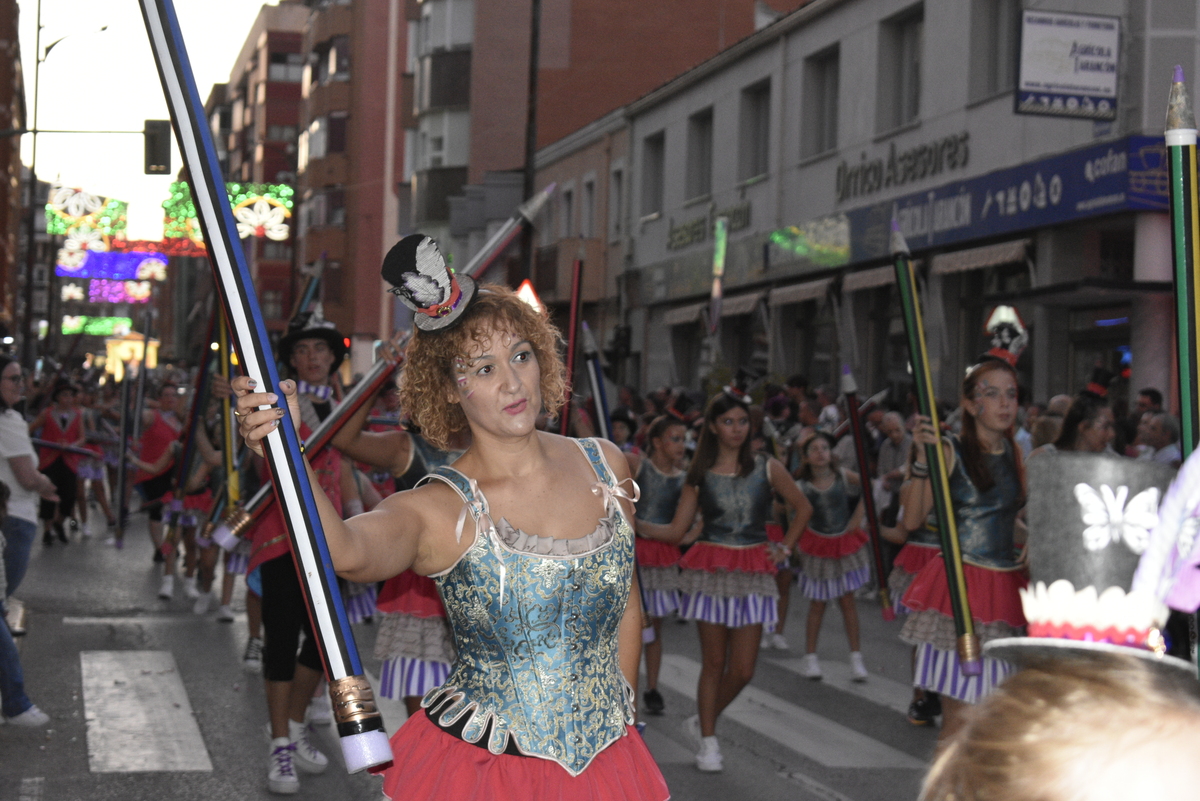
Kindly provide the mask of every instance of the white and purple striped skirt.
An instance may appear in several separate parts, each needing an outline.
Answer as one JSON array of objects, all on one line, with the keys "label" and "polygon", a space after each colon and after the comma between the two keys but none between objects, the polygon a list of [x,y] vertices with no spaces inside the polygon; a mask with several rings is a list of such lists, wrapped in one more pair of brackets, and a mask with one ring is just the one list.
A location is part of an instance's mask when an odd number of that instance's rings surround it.
[{"label": "white and purple striped skirt", "polygon": [[376,613],[377,588],[375,584],[366,585],[347,582],[347,591],[343,593],[343,599],[348,620],[352,624],[360,623],[369,618],[373,618]]},{"label": "white and purple striped skirt", "polygon": [[379,695],[386,698],[399,701],[406,697],[422,697],[431,690],[443,684],[448,680],[451,665],[444,662],[403,657],[383,660],[381,669]]},{"label": "white and purple striped skirt", "polygon": [[[249,564],[249,544],[243,540],[234,550],[226,553],[225,566],[225,573],[231,575],[245,575]],[[244,545],[248,547],[241,547]]]},{"label": "white and purple striped skirt", "polygon": [[813,578],[802,571],[798,573],[798,586],[802,595],[812,600],[825,601],[831,601],[853,592],[866,584],[871,576],[871,567],[868,565],[842,574],[834,578],[822,579]]},{"label": "white and purple striped skirt", "polygon": [[680,593],[676,590],[642,589],[642,596],[646,614],[652,618],[662,618],[680,609]]},{"label": "white and purple striped skirt", "polygon": [[957,652],[937,649],[931,643],[919,643],[917,647],[914,677],[914,686],[950,697],[966,703],[975,703],[992,692],[995,687],[1014,671],[1013,665],[1008,662],[984,656],[982,660],[982,674],[978,676],[966,676],[961,671]]},{"label": "white and purple striped skirt", "polygon": [[762,624],[773,624],[778,621],[777,598],[758,594],[752,594],[736,596],[719,596],[702,593],[691,593],[681,592],[679,613],[682,618],[707,622],[734,628]]}]

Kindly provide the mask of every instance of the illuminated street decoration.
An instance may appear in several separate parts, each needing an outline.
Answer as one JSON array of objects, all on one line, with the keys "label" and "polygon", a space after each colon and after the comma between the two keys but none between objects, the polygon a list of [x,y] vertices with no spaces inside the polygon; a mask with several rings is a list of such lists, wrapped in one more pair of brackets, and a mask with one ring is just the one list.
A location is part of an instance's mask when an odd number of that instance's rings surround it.
[{"label": "illuminated street decoration", "polygon": [[109,243],[110,250],[124,252],[137,251],[147,253],[155,253],[170,257],[205,257],[208,253],[203,243],[187,238],[171,238],[159,241],[114,239]]},{"label": "illuminated street decoration", "polygon": [[53,235],[70,236],[74,230],[84,227],[94,232],[106,242],[124,237],[127,224],[127,202],[110,198],[105,199],[81,189],[58,185],[52,187],[46,207],[47,233]]},{"label": "illuminated street decoration", "polygon": [[84,334],[102,336],[123,336],[128,334],[132,326],[132,319],[127,317],[102,317],[82,315],[78,316],[64,316],[62,322],[62,335]]},{"label": "illuminated street decoration", "polygon": [[71,278],[108,279],[113,281],[166,280],[166,257],[159,253],[132,252],[67,251],[59,250],[59,260],[55,270],[56,275]]},{"label": "illuminated street decoration", "polygon": [[61,297],[64,302],[73,301],[82,301],[85,296],[83,287],[74,283],[69,283],[62,286],[61,291]]},{"label": "illuminated street decoration", "polygon": [[118,382],[124,379],[125,364],[128,363],[136,370],[143,360],[143,352],[145,348],[145,366],[149,369],[157,368],[157,352],[160,344],[159,340],[151,338],[147,347],[145,336],[140,333],[130,331],[127,326],[124,331],[116,333],[105,342],[106,350],[105,371],[113,376],[114,380]]},{"label": "illuminated street decoration", "polygon": [[849,223],[845,215],[838,214],[811,221],[798,226],[793,225],[774,231],[770,236],[770,242],[777,247],[815,265],[827,267],[841,266],[848,263],[851,255]]},{"label": "illuminated street decoration", "polygon": [[[226,183],[226,188],[235,217],[240,238],[264,237],[277,241],[287,240],[288,226],[286,219],[291,217],[294,194],[292,187],[281,184]],[[202,238],[189,185],[185,182],[174,182],[171,186],[171,197],[162,204],[165,212],[164,239],[189,239],[199,243]]]},{"label": "illuminated street decoration", "polygon": [[90,283],[88,290],[88,301],[95,303],[145,303],[150,300],[152,289],[150,281],[124,281],[105,279],[93,279]]}]

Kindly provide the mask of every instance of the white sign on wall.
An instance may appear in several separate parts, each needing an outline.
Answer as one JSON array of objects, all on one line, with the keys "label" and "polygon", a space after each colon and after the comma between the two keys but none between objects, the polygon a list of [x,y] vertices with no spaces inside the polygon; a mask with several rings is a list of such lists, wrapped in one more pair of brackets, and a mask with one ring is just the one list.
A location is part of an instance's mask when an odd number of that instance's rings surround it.
[{"label": "white sign on wall", "polygon": [[1018,80],[1014,111],[1021,113],[1105,120],[1115,120],[1117,106],[1120,40],[1120,19],[1115,17],[1034,10],[1023,10]]}]

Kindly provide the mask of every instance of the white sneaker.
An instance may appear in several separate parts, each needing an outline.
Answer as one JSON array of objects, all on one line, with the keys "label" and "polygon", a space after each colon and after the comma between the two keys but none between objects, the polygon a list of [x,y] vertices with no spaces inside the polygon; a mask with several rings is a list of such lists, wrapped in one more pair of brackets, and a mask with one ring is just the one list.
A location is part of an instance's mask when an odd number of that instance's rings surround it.
[{"label": "white sneaker", "polygon": [[50,717],[35,705],[32,705],[23,712],[15,716],[7,718],[7,723],[18,726],[36,728],[44,726],[50,722]]},{"label": "white sneaker", "polygon": [[268,783],[268,788],[270,792],[278,794],[296,794],[299,790],[299,780],[294,766],[295,746],[288,738],[281,737],[271,740],[271,750],[269,758]]},{"label": "white sneaker", "polygon": [[199,615],[206,615],[214,599],[212,592],[207,592],[197,594],[195,603],[193,607],[194,614]]},{"label": "white sneaker", "polygon": [[811,680],[817,681],[821,680],[823,676],[817,655],[814,653],[808,653],[803,657],[800,672],[802,676]]},{"label": "white sneaker", "polygon": [[785,651],[791,650],[789,644],[782,634],[776,633],[770,635],[771,646],[776,650]]},{"label": "white sneaker", "polygon": [[82,538],[91,538],[94,534],[90,527],[90,522],[84,522],[80,528],[80,533]]},{"label": "white sneaker", "polygon": [[684,733],[693,747],[699,748],[702,742],[701,730],[698,715],[693,715],[685,720],[683,726]]},{"label": "white sneaker", "polygon": [[250,637],[248,640],[243,659],[243,667],[247,672],[259,673],[262,669],[262,660],[263,642],[261,638]]},{"label": "white sneaker", "polygon": [[333,717],[331,703],[327,695],[323,694],[320,696],[315,696],[311,699],[308,708],[306,718],[309,724],[318,725],[330,725],[333,721]]},{"label": "white sneaker", "polygon": [[702,737],[701,744],[695,758],[696,767],[700,772],[713,773],[723,772],[723,760],[716,736]]},{"label": "white sneaker", "polygon": [[861,652],[850,652],[851,678],[853,682],[866,682],[869,676],[864,664]]},{"label": "white sneaker", "polygon": [[216,617],[217,622],[232,623],[234,620],[234,613],[229,605],[223,605],[219,607]]},{"label": "white sneaker", "polygon": [[328,758],[311,744],[309,737],[309,726],[289,719],[289,739],[294,748],[294,760],[296,768],[303,772],[313,774],[319,774],[324,772],[328,766]]},{"label": "white sneaker", "polygon": [[184,593],[187,598],[192,599],[196,599],[200,597],[201,593],[197,586],[197,580],[195,576],[190,577],[185,577],[183,580]]},{"label": "white sneaker", "polygon": [[771,641],[771,634],[764,631],[761,638],[760,643],[760,650],[770,650],[772,646]]},{"label": "white sneaker", "polygon": [[174,589],[174,575],[169,574],[164,576],[158,594],[158,598],[166,600],[172,600]]}]

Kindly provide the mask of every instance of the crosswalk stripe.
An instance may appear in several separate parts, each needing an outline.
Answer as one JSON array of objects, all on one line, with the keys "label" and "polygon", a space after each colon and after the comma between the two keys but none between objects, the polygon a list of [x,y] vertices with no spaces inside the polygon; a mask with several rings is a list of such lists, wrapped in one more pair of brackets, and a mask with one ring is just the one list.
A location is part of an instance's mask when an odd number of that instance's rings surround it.
[{"label": "crosswalk stripe", "polygon": [[90,770],[95,773],[193,771],[212,771],[213,767],[172,654],[168,651],[82,651],[80,657]]},{"label": "crosswalk stripe", "polygon": [[[906,715],[911,700],[912,690],[910,685],[872,674],[866,682],[853,682],[850,677],[850,665],[845,662],[821,660],[820,664],[824,675],[823,683]],[[765,661],[796,674],[801,675],[803,659],[798,658],[772,658]]]},{"label": "crosswalk stripe", "polygon": [[19,801],[42,801],[44,788],[44,777],[24,777],[21,781],[19,792]]},{"label": "crosswalk stripe", "polygon": [[[926,767],[924,762],[874,739],[752,686],[747,686],[738,697],[724,712],[724,716],[774,740],[789,749],[828,768],[898,768],[922,770]],[[659,682],[695,700],[700,663],[677,654],[664,654]]]}]

